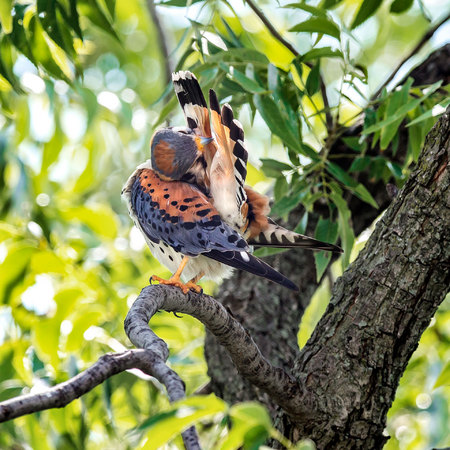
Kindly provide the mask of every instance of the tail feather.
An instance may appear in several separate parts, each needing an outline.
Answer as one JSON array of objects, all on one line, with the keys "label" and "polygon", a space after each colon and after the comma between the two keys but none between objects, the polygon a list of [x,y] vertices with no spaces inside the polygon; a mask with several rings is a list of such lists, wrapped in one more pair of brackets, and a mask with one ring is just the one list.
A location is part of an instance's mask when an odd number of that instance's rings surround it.
[{"label": "tail feather", "polygon": [[180,71],[172,74],[172,78],[175,92],[185,115],[188,126],[190,128],[197,131],[197,134],[207,137],[211,137],[211,129],[209,119],[209,114],[205,98],[198,82],[194,74],[188,71]]},{"label": "tail feather", "polygon": [[210,258],[235,268],[249,272],[262,277],[266,278],[294,291],[298,291],[299,289],[293,282],[270,266],[266,263],[256,257],[245,251],[223,251],[213,250],[204,254]]},{"label": "tail feather", "polygon": [[211,89],[209,93],[211,116],[211,121],[215,136],[218,150],[210,167],[211,191],[214,198],[220,200],[216,206],[224,217],[229,217],[233,225],[242,228],[247,218],[247,210],[245,206],[247,198],[244,186],[247,173],[247,164],[248,154],[244,142],[244,132],[241,124],[234,117],[232,109],[227,103],[221,109],[215,92]]},{"label": "tail feather", "polygon": [[267,228],[260,232],[261,233],[248,241],[249,245],[268,247],[289,248],[294,247],[298,247],[315,250],[320,250],[331,251],[337,253],[341,253],[344,251],[339,247],[332,244],[323,242],[307,236],[293,232],[275,224],[269,224]]}]

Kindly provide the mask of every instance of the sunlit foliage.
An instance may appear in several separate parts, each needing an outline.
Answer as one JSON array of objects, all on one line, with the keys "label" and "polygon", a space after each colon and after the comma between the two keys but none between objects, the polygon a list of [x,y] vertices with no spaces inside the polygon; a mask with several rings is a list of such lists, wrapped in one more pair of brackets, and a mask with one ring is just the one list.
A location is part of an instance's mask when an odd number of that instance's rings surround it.
[{"label": "sunlit foliage", "polygon": [[[448,87],[440,85],[414,87],[406,79],[399,90],[386,89],[374,100],[373,93],[441,12],[439,2],[326,0],[280,6],[276,3],[259,5],[275,28],[295,45],[296,55],[272,35],[252,10],[240,2],[167,0],[158,6],[165,37],[160,37],[144,1],[84,0],[0,1],[0,400],[62,382],[89,366],[101,354],[130,346],[121,326],[127,310],[152,273],[168,275],[151,256],[120,200],[121,186],[136,165],[148,158],[148,141],[155,128],[167,122],[183,122],[166,75],[166,66],[194,70],[205,90],[212,87],[237,110],[248,137],[251,164],[248,182],[274,194],[273,215],[284,218],[301,202],[307,209],[296,230],[304,231],[313,206],[319,203],[330,212],[317,223],[317,238],[343,244],[347,255],[332,269],[337,277],[362,244],[354,235],[348,201],[352,194],[374,207],[378,206],[366,187],[355,179],[364,170],[371,178],[402,185],[417,157],[427,132],[448,104]],[[131,448],[141,445],[156,449],[149,436],[158,435],[158,446],[174,438],[173,446],[180,445],[179,431],[188,424],[201,421],[200,434],[205,448],[234,448],[262,444],[269,437],[291,446],[274,428],[264,408],[253,403],[230,407],[215,397],[191,397],[180,405],[169,405],[163,387],[136,371],[117,376],[63,409],[34,414],[0,426],[0,448]],[[438,387],[434,385],[449,358],[449,302],[445,302],[425,335],[404,377],[389,418],[390,449],[450,445],[445,439],[449,397],[447,368]],[[183,376],[189,396],[208,381],[203,353],[203,327],[193,319],[160,313],[152,321],[152,327],[171,347],[169,364]],[[328,158],[330,149],[345,125],[358,124],[364,117],[362,138],[345,141],[351,150],[349,170],[345,171]],[[329,279],[325,279],[305,316],[299,340],[304,344],[329,297]],[[396,131],[400,123],[408,123],[409,152],[401,165],[392,159],[398,145]],[[315,258],[319,280],[330,260],[320,252]],[[168,60],[161,51],[160,40],[165,39],[171,52]],[[373,157],[368,151],[377,142],[385,153]],[[321,77],[327,87],[329,106],[324,103]],[[306,442],[296,448],[311,448]],[[213,284],[204,285],[212,293]]]}]

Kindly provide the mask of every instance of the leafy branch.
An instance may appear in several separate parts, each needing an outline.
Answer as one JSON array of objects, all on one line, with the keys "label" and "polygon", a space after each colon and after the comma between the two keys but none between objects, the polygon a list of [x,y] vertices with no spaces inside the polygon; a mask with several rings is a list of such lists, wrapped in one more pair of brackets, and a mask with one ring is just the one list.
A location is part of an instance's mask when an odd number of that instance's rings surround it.
[{"label": "leafy branch", "polygon": [[[253,0],[245,0],[246,2],[264,24],[275,39],[276,39],[289,50],[295,56],[299,58],[300,54],[294,46],[288,41],[274,28],[272,24],[267,18],[264,14],[259,8]],[[333,124],[333,119],[330,112],[329,103],[327,95],[326,88],[323,78],[319,74],[320,86],[321,94],[323,99],[324,105],[324,111],[326,119],[326,123],[328,131],[332,130]],[[307,66],[311,68],[313,67],[311,63],[306,63]]]}]

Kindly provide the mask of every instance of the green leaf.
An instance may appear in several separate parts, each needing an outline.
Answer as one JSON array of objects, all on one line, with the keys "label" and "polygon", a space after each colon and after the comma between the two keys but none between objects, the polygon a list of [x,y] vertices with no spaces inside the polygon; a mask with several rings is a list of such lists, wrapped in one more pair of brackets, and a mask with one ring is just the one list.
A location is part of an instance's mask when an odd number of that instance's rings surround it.
[{"label": "green leaf", "polygon": [[166,6],[185,7],[199,2],[203,0],[168,0],[156,3],[156,5],[161,6]]},{"label": "green leaf", "polygon": [[281,175],[276,180],[274,188],[274,197],[276,201],[280,200],[283,197],[288,193],[289,189],[289,184],[287,181],[285,176]]},{"label": "green leaf", "polygon": [[274,204],[271,211],[274,216],[282,217],[286,218],[290,211],[294,209],[307,194],[307,193],[304,189],[293,195],[288,195],[284,197],[279,201]]},{"label": "green leaf", "polygon": [[79,0],[77,4],[78,8],[82,14],[89,18],[92,23],[102,29],[106,32],[112,36],[118,41],[120,40],[112,25],[110,21],[104,13],[102,9],[95,0]]},{"label": "green leaf", "polygon": [[62,260],[54,253],[50,251],[43,250],[38,252],[34,253],[31,260],[30,268],[33,274],[46,273],[58,273],[65,274],[65,266]]},{"label": "green leaf", "polygon": [[[321,241],[329,243],[335,243],[338,235],[338,222],[333,222],[329,219],[324,219],[320,217],[316,227],[315,234],[315,238]],[[315,252],[314,254],[316,269],[317,282],[319,282],[329,263],[331,259],[331,252],[319,251],[321,252]]]},{"label": "green leaf", "polygon": [[[384,117],[387,118],[393,115],[399,109],[401,105],[407,103],[410,88],[414,80],[410,77],[401,89],[392,93],[388,99]],[[389,125],[382,128],[380,136],[380,147],[382,150],[386,149],[389,144],[394,137],[398,133],[398,129],[404,118],[402,117],[397,120]]]},{"label": "green leaf", "polygon": [[377,203],[369,192],[363,185],[359,183],[354,179],[346,172],[339,166],[327,160],[326,170],[336,179],[342,183],[350,189],[357,197],[366,202],[375,208],[379,208],[378,207]]},{"label": "green leaf", "polygon": [[319,90],[320,86],[320,62],[317,62],[313,67],[308,75],[306,82],[305,87],[307,91],[310,96],[314,95]]},{"label": "green leaf", "polygon": [[244,88],[244,90],[253,94],[257,94],[267,92],[267,90],[255,81],[249,78],[243,73],[233,67],[228,66],[223,63],[219,63],[220,67],[226,72],[227,72],[229,77],[234,81]]},{"label": "green leaf", "polygon": [[283,6],[283,8],[296,9],[300,9],[310,13],[315,16],[319,16],[326,17],[326,12],[322,9],[315,7],[304,2],[299,2],[301,3],[290,3],[286,5]]},{"label": "green leaf", "polygon": [[323,0],[321,4],[320,3],[320,7],[327,9],[330,9],[336,7],[340,2],[341,4],[342,0]]},{"label": "green leaf", "polygon": [[403,174],[402,167],[397,164],[387,160],[386,165],[389,169],[394,177],[399,179],[402,178]]},{"label": "green leaf", "polygon": [[404,117],[407,113],[415,108],[427,98],[435,92],[442,84],[442,80],[435,83],[426,89],[426,93],[422,97],[414,99],[410,101],[406,104],[400,107],[394,114],[382,121],[370,126],[362,131],[362,134],[369,134],[373,133],[394,122]]},{"label": "green leaf", "polygon": [[49,141],[44,144],[42,160],[41,169],[41,173],[45,176],[50,165],[54,163],[57,159],[60,153],[65,142],[65,136],[60,127],[57,126],[54,133],[52,137]]},{"label": "green leaf", "polygon": [[311,33],[316,32],[320,34],[324,34],[329,35],[338,39],[340,38],[340,31],[337,25],[332,21],[326,18],[322,17],[314,17],[300,23],[289,29],[290,32],[307,32]]},{"label": "green leaf", "polygon": [[[203,419],[217,414],[226,412],[227,406],[224,401],[211,394],[212,395],[193,397],[175,402],[167,413],[158,414],[157,420],[152,420],[149,426],[145,428],[147,432],[148,439],[145,445],[145,449],[150,450],[155,450],[160,448],[190,426]],[[140,429],[144,428],[141,425]]]},{"label": "green leaf", "polygon": [[430,118],[437,118],[444,113],[446,109],[450,104],[450,98],[448,98],[432,108],[417,117],[406,125],[406,127],[409,127],[419,123]]},{"label": "green leaf", "polygon": [[263,165],[263,171],[265,166],[266,167],[279,172],[284,171],[291,171],[293,167],[287,164],[276,160],[263,158],[262,157],[261,161]]},{"label": "green leaf", "polygon": [[433,389],[436,389],[442,386],[449,386],[450,384],[450,361],[448,361],[445,366],[442,370],[433,387]]},{"label": "green leaf", "polygon": [[360,137],[342,137],[342,141],[349,147],[349,149],[359,152],[365,150],[366,146],[366,142],[360,142]]},{"label": "green leaf", "polygon": [[266,123],[272,132],[281,138],[284,143],[288,146],[299,152],[301,152],[300,140],[288,122],[283,118],[280,110],[272,98],[266,95],[254,95],[254,101],[255,105]]},{"label": "green leaf", "polygon": [[369,18],[375,13],[382,3],[382,1],[378,0],[364,0],[360,7],[356,16],[350,28],[353,29],[355,28],[364,22]]},{"label": "green leaf", "polygon": [[72,38],[70,35],[65,39],[63,35],[64,30],[66,30],[64,26],[60,28],[60,23],[57,19],[56,13],[57,13],[57,4],[56,0],[37,0],[37,11],[39,20],[44,30],[59,47],[64,50],[74,58],[76,55],[73,45]]},{"label": "green leaf", "polygon": [[351,165],[349,169],[349,172],[358,172],[362,171],[369,166],[371,162],[371,158],[366,156],[362,157],[359,157],[354,160]]},{"label": "green leaf", "polygon": [[35,249],[24,243],[27,241],[23,241],[12,245],[7,248],[7,254],[0,266],[0,271],[1,275],[0,280],[0,299],[6,302],[9,300],[6,294],[10,288],[20,281],[22,281],[23,276],[22,274],[28,265],[31,257],[35,250]]},{"label": "green leaf", "polygon": [[0,44],[0,74],[3,78],[2,77],[2,81],[10,85],[6,88],[0,88],[0,90],[8,90],[12,86],[17,93],[24,93],[14,73],[13,68],[14,64],[12,56],[12,47],[9,38],[5,36],[5,35],[1,37]]},{"label": "green leaf", "polygon": [[0,0],[0,23],[3,31],[7,34],[11,33],[13,29],[13,19],[12,10],[13,0]]},{"label": "green leaf", "polygon": [[114,20],[115,16],[116,0],[104,0],[107,9],[112,19]]},{"label": "green leaf", "polygon": [[305,212],[297,225],[294,230],[295,232],[300,234],[304,234],[306,231],[308,220],[308,211],[305,211]]},{"label": "green leaf", "polygon": [[423,138],[422,128],[420,124],[416,124],[408,128],[408,145],[412,155],[414,161],[418,161],[418,160],[422,146]]},{"label": "green leaf", "polygon": [[44,32],[39,20],[33,15],[30,19],[28,29],[30,34],[30,38],[29,42],[35,61],[39,64],[51,75],[58,79],[61,79],[70,84],[70,69],[65,53],[54,44],[52,50],[49,45],[45,37]]},{"label": "green leaf", "polygon": [[216,446],[222,450],[233,450],[241,447],[252,450],[260,448],[260,446],[269,436],[272,427],[270,417],[266,409],[261,405],[255,402],[246,402],[232,406],[229,413],[232,424],[231,428],[225,438]]},{"label": "green leaf", "polygon": [[200,72],[206,67],[210,68],[211,63],[229,62],[235,65],[240,61],[244,65],[251,63],[258,66],[262,66],[266,67],[269,63],[267,56],[257,50],[245,48],[233,48],[226,51],[223,51],[213,55],[208,58],[208,63],[196,67],[196,70]]},{"label": "green leaf", "polygon": [[378,209],[378,205],[373,197],[368,190],[367,190],[365,186],[359,183],[356,187],[357,188],[352,188],[354,194],[362,200],[369,204],[375,208]]},{"label": "green leaf", "polygon": [[334,58],[335,57],[343,58],[343,55],[341,51],[336,49],[332,49],[331,47],[323,47],[319,48],[316,48],[309,51],[304,54],[300,56],[300,61],[304,62],[324,57]]},{"label": "green leaf", "polygon": [[39,357],[42,361],[50,363],[55,370],[58,367],[60,360],[58,353],[60,334],[61,321],[57,318],[45,319],[47,318],[42,318],[37,322],[36,322],[33,329],[34,335],[33,341],[35,342],[37,352]]},{"label": "green leaf", "polygon": [[57,2],[57,6],[61,15],[65,21],[82,41],[83,37],[79,22],[79,15],[77,9],[77,0],[69,0],[68,4],[64,2]]},{"label": "green leaf", "polygon": [[399,14],[404,12],[411,8],[412,4],[413,4],[414,0],[394,0],[391,5],[390,8],[390,12],[395,14]]},{"label": "green leaf", "polygon": [[358,183],[349,175],[348,175],[346,171],[336,164],[329,161],[327,161],[326,165],[326,169],[334,178],[338,180],[345,185],[349,187],[356,187]]},{"label": "green leaf", "polygon": [[340,193],[334,190],[330,194],[330,198],[337,208],[338,214],[339,235],[341,239],[342,245],[344,252],[342,256],[342,265],[343,271],[348,266],[352,248],[354,241],[354,234],[353,229],[351,225],[351,214],[346,202]]}]

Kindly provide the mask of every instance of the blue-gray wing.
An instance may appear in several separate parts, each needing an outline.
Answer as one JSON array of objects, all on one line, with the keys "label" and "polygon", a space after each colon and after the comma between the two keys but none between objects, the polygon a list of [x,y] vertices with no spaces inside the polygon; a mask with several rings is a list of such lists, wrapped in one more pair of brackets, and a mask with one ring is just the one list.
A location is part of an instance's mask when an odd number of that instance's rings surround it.
[{"label": "blue-gray wing", "polygon": [[137,217],[141,228],[148,238],[155,242],[163,241],[179,252],[189,256],[195,256],[206,253],[212,250],[231,250],[244,251],[249,249],[245,240],[234,230],[222,221],[217,211],[205,195],[194,186],[183,182],[161,180],[155,172],[149,169],[144,169],[136,179],[133,186],[131,196],[132,207]]}]

